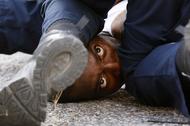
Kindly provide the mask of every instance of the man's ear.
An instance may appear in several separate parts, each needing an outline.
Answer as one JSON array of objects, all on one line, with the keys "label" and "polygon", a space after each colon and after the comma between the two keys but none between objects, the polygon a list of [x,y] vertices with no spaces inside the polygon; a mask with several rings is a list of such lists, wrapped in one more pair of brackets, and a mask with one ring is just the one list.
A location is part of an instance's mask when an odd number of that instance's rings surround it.
[{"label": "man's ear", "polygon": [[126,19],[126,15],[127,11],[125,10],[121,12],[114,20],[111,25],[111,29],[112,31],[113,37],[118,38],[116,39],[121,40],[122,34],[124,30],[124,23]]}]

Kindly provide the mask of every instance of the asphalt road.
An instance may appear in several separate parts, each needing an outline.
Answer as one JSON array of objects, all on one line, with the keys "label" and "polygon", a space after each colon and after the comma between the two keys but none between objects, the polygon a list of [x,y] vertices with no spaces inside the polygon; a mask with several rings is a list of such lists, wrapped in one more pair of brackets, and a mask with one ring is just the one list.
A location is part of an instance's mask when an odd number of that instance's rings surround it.
[{"label": "asphalt road", "polygon": [[[48,103],[48,112],[46,121],[41,126],[150,126],[183,126],[190,125],[188,118],[186,118],[177,111],[170,108],[158,108],[146,106],[142,105],[125,91],[121,90],[108,98],[98,100],[94,101],[90,101],[78,103],[70,103],[58,104],[55,109],[52,103]],[[1,84],[6,84],[7,81],[11,79],[18,70],[29,60],[31,56],[21,53],[17,53],[9,56],[7,55],[0,55],[0,76]]]}]

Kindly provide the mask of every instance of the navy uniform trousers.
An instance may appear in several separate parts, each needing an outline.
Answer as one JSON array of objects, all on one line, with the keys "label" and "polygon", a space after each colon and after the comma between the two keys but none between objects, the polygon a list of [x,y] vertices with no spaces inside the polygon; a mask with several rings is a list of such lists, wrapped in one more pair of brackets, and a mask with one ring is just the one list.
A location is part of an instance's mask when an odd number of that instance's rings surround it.
[{"label": "navy uniform trousers", "polygon": [[122,63],[122,67],[123,77],[125,81],[127,91],[138,99],[143,103],[148,105],[159,106],[171,106],[181,111],[184,115],[189,116],[190,104],[189,105],[190,99],[190,83],[189,78],[184,78],[183,73],[177,69],[176,60],[176,55],[180,46],[182,45],[183,41],[183,28],[187,23],[189,19],[190,15],[190,1],[188,0],[129,0],[127,8],[127,19],[124,24],[125,28],[121,45],[119,49],[119,53]]},{"label": "navy uniform trousers", "polygon": [[[189,0],[159,0],[155,1],[147,0],[129,0],[127,8],[127,19],[124,24],[125,28],[120,48],[118,50],[122,65],[123,80],[124,80],[127,86],[127,91],[139,99],[143,103],[156,106],[171,106],[177,108],[185,115],[189,116],[188,105],[188,100],[185,96],[184,91],[181,86],[183,82],[180,79],[181,74],[176,67],[176,54],[179,47],[180,47],[183,35],[179,31],[187,22],[189,18],[189,7],[190,5]],[[41,0],[37,1],[17,0],[0,0],[0,53],[12,53],[17,51],[21,51],[29,53],[32,53],[38,45],[40,38],[55,21],[62,20],[69,21],[75,24],[85,15],[89,22],[81,31],[84,35],[87,42],[89,40],[101,30],[104,18],[107,11],[113,4],[114,0],[68,0],[47,0],[44,2]]]},{"label": "navy uniform trousers", "polygon": [[77,25],[82,17],[86,17],[84,18],[87,19],[88,23],[85,27],[78,25],[79,28],[84,37],[85,42],[89,41],[96,34],[101,31],[107,12],[114,4],[114,0],[103,0],[105,1],[99,0],[58,0],[0,0],[0,53],[5,53],[9,54],[13,53],[17,51],[21,51],[27,53],[33,53],[39,43],[42,34],[44,34],[48,29],[48,28],[56,22],[61,20],[68,21],[72,23]]},{"label": "navy uniform trousers", "polygon": [[36,13],[37,11],[40,12],[41,4],[43,3],[30,2],[26,2],[23,0],[0,0],[0,53],[5,53],[9,54],[13,53],[17,51],[22,51],[28,53],[32,53],[37,46],[42,33],[41,32],[42,19],[40,15],[40,13]]}]

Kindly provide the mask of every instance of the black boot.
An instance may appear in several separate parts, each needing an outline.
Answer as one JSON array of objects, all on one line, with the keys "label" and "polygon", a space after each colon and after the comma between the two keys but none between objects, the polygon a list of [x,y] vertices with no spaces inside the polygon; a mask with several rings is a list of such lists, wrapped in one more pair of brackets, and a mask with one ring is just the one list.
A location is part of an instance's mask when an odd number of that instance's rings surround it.
[{"label": "black boot", "polygon": [[48,32],[43,35],[41,39],[38,47],[35,51],[33,56],[30,60],[18,73],[11,81],[5,85],[0,85],[0,126],[20,126],[24,125],[29,126],[40,126],[45,119],[46,115],[47,97],[48,94],[52,95],[52,90],[56,92],[63,90],[72,85],[77,78],[81,75],[87,63],[87,51],[83,44],[79,38],[77,29],[70,24],[64,26],[63,30],[61,27],[57,28],[57,25],[51,27]]},{"label": "black boot", "polygon": [[41,122],[45,120],[46,115],[47,99],[47,87],[45,83],[43,82],[42,77],[41,71],[39,71],[39,64],[37,64],[35,59],[33,57],[29,62],[29,63],[24,66],[11,80],[11,81],[5,84],[0,84],[0,125],[3,126],[40,126]]},{"label": "black boot", "polygon": [[52,91],[58,92],[65,89],[70,86],[75,82],[75,80],[79,78],[87,64],[88,58],[87,50],[81,40],[83,39],[82,35],[80,35],[80,31],[81,30],[77,29],[77,26],[71,23],[59,21],[55,23],[54,23],[42,37],[40,41],[40,43],[37,49],[35,50],[34,55],[36,62],[41,64],[40,68],[43,75],[43,78],[42,78],[48,87],[48,94],[52,95]]}]

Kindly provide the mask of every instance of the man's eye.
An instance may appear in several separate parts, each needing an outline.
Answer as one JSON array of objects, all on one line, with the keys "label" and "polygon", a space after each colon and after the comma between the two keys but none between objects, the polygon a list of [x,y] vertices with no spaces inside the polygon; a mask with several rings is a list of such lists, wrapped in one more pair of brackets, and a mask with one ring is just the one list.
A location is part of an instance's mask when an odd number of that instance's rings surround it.
[{"label": "man's eye", "polygon": [[101,46],[97,46],[96,45],[95,50],[98,55],[99,56],[103,56],[104,52],[103,48],[99,47]]},{"label": "man's eye", "polygon": [[101,88],[105,88],[107,85],[106,79],[103,77],[101,77],[99,81],[99,83]]}]

